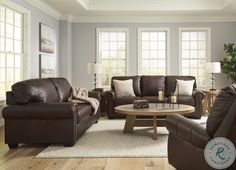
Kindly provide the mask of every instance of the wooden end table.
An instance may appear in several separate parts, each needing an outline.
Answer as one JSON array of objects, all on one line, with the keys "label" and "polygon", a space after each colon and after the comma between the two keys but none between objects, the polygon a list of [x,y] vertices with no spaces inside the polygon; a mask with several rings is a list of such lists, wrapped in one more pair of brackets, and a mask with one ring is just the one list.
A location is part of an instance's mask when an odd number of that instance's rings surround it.
[{"label": "wooden end table", "polygon": [[[195,111],[195,108],[192,106],[179,104],[163,104],[149,103],[149,108],[141,109],[137,109],[133,108],[133,104],[123,105],[122,105],[115,107],[115,111],[119,113],[127,115],[127,116],[124,128],[123,133],[133,133],[134,126],[135,127],[148,127],[152,126],[154,131],[153,135],[153,139],[157,141],[157,116],[165,116],[170,115],[175,113],[178,114],[184,114],[191,113]],[[147,116],[147,115],[153,117],[152,124],[149,123],[149,120],[144,120],[146,119],[141,120],[137,120],[135,116]]]},{"label": "wooden end table", "polygon": [[203,91],[205,94],[204,102],[203,107],[204,107],[203,112],[206,116],[209,112],[213,111],[212,110],[212,106],[214,102],[216,96],[219,94],[219,90],[204,90]]}]

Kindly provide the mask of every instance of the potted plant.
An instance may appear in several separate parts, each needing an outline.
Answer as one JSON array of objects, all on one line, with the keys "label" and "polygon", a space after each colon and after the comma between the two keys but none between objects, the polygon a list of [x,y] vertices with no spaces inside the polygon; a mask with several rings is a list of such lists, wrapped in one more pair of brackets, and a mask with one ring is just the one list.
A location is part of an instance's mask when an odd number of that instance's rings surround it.
[{"label": "potted plant", "polygon": [[233,82],[231,83],[236,83],[236,48],[234,47],[234,43],[230,43],[228,44],[224,44],[224,50],[227,55],[224,58],[222,62],[221,60],[221,65],[223,73],[225,73],[227,75],[228,79],[229,79]]}]

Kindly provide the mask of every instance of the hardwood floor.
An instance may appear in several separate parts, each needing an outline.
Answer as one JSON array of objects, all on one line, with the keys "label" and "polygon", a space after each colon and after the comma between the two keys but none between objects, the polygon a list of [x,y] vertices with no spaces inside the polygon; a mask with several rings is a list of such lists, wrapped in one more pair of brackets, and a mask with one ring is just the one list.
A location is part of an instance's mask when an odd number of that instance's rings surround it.
[{"label": "hardwood floor", "polygon": [[91,158],[87,158],[59,159],[36,159],[35,156],[47,146],[29,145],[22,145],[17,149],[13,149],[9,150],[7,145],[4,144],[4,128],[0,126],[0,170],[175,170],[172,166],[168,164],[168,158]]}]

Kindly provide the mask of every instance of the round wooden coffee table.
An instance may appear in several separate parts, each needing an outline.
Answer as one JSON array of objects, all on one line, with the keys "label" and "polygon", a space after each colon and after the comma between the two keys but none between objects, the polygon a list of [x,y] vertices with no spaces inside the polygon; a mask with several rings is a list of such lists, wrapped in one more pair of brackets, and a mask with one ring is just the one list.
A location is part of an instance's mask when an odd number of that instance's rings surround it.
[{"label": "round wooden coffee table", "polygon": [[[195,111],[195,109],[193,106],[178,104],[165,104],[161,103],[157,104],[153,103],[149,103],[149,108],[139,109],[137,109],[133,108],[133,104],[123,105],[122,105],[115,107],[115,111],[119,113],[127,115],[123,133],[133,133],[133,128],[136,127],[140,126],[144,127],[153,126],[154,131],[153,138],[155,141],[157,138],[157,116],[167,116],[173,114],[184,114],[191,113]],[[153,117],[152,124],[148,124],[148,120],[143,119],[141,120],[136,120],[136,116],[149,116]]]}]

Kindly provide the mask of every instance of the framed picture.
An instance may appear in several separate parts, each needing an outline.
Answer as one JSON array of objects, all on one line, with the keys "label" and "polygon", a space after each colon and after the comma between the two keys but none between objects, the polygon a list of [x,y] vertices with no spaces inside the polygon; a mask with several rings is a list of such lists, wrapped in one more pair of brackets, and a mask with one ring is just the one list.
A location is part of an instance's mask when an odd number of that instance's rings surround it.
[{"label": "framed picture", "polygon": [[40,73],[39,77],[41,78],[56,77],[56,57],[54,55],[40,54],[39,59],[40,57],[40,68],[39,73]]},{"label": "framed picture", "polygon": [[55,39],[55,34],[53,28],[50,27],[44,24],[40,23],[39,30],[39,41],[40,39],[39,46],[40,52],[49,53],[54,53]]}]

